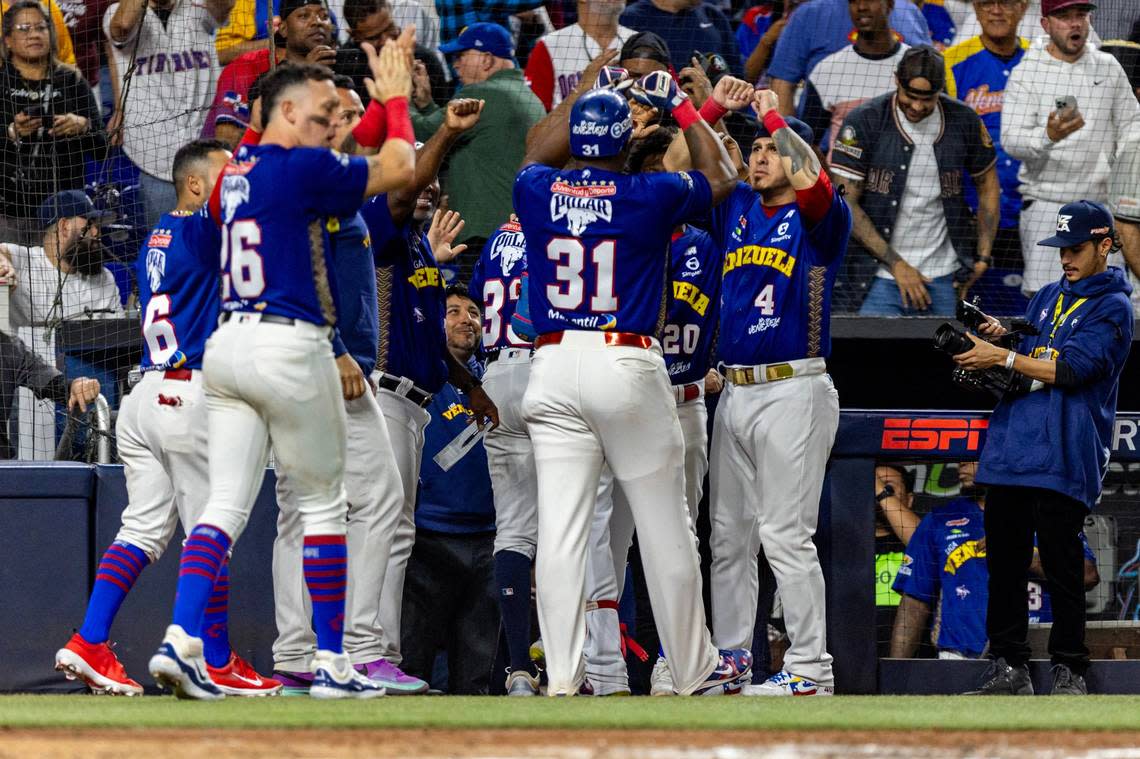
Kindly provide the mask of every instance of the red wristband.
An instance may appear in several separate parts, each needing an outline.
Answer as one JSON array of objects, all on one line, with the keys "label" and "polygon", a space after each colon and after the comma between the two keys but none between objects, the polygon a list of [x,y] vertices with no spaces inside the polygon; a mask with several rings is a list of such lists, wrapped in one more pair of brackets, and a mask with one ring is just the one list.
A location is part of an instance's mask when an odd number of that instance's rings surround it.
[{"label": "red wristband", "polygon": [[254,146],[259,145],[262,134],[251,127],[249,127],[244,133],[237,146],[247,145]]},{"label": "red wristband", "polygon": [[711,97],[709,97],[701,107],[698,112],[702,119],[711,125],[714,125],[722,119],[729,111]]},{"label": "red wristband", "polygon": [[388,100],[384,105],[388,120],[388,139],[396,139],[405,141],[414,146],[415,142],[415,136],[410,119],[408,107],[408,101],[406,97],[395,97]]},{"label": "red wristband", "polygon": [[384,140],[387,130],[387,119],[385,106],[377,100],[372,100],[360,121],[352,131],[352,135],[357,144],[364,147],[373,148],[379,147]]},{"label": "red wristband", "polygon": [[766,113],[763,117],[763,124],[771,136],[778,130],[788,126],[780,113],[774,109]]},{"label": "red wristband", "polygon": [[695,124],[700,123],[702,119],[689,99],[685,99],[683,102],[672,110],[672,115],[680,127],[682,131],[686,130],[691,126]]}]

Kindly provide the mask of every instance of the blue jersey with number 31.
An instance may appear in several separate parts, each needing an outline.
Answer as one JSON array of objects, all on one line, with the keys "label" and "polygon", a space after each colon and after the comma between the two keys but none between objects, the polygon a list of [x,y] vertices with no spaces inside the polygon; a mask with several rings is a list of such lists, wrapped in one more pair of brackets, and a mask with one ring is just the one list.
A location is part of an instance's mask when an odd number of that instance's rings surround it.
[{"label": "blue jersey with number 31", "polygon": [[218,226],[209,216],[205,208],[198,212],[186,215],[167,213],[162,216],[141,249],[135,266],[144,341],[141,369],[201,369],[206,341],[216,326],[220,305],[218,278],[220,235]]},{"label": "blue jersey with number 31", "polygon": [[530,346],[530,342],[517,334],[510,324],[520,298],[523,278],[527,266],[526,253],[526,240],[519,222],[509,221],[501,226],[487,241],[475,266],[469,288],[471,297],[483,306],[483,346],[486,351],[493,351],[506,348],[521,348]]},{"label": "blue jersey with number 31", "polygon": [[328,217],[353,216],[361,206],[368,177],[367,160],[319,148],[284,148],[277,145],[241,146],[217,183],[210,205],[212,215],[222,223],[221,267],[224,310],[273,314],[319,324],[336,324],[336,291],[329,235],[324,225]]},{"label": "blue jersey with number 31", "polygon": [[526,236],[530,312],[537,335],[564,330],[610,330],[655,336],[661,321],[672,230],[684,219],[707,214],[712,202],[708,181],[699,173],[664,173],[629,175],[596,169],[559,169],[536,164],[520,170],[514,185],[514,205]]}]

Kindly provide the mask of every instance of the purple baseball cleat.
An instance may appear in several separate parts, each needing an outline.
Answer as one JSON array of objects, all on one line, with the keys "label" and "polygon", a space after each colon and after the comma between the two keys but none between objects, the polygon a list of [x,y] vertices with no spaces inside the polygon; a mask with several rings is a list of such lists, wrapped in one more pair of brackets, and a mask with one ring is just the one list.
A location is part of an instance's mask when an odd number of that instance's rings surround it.
[{"label": "purple baseball cleat", "polygon": [[429,685],[426,681],[406,674],[397,666],[382,658],[377,660],[363,664],[355,665],[355,669],[369,679],[385,688],[389,696],[422,694],[428,691]]}]

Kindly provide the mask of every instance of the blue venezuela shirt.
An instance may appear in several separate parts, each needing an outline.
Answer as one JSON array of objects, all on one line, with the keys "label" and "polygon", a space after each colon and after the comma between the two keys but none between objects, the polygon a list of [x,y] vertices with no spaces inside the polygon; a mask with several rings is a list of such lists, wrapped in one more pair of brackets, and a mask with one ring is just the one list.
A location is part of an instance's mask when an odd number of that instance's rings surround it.
[{"label": "blue venezuela shirt", "polygon": [[329,219],[326,223],[333,251],[339,305],[338,328],[333,340],[334,355],[339,356],[346,352],[354,358],[365,375],[370,375],[375,367],[378,344],[376,270],[368,227],[359,213],[350,217]]},{"label": "blue venezuela shirt", "polygon": [[221,238],[219,228],[206,209],[187,215],[168,213],[162,216],[142,247],[135,264],[144,342],[141,369],[201,369],[206,341],[216,327],[220,308],[218,267]]},{"label": "blue venezuela shirt", "polygon": [[672,384],[679,385],[703,381],[711,364],[711,354],[717,329],[719,312],[722,252],[708,233],[687,225],[682,232],[674,234],[671,244],[671,262],[670,266],[671,296],[662,342],[665,363]]},{"label": "blue venezuela shirt", "polygon": [[446,383],[448,375],[444,326],[445,304],[445,284],[426,238],[412,217],[399,224],[393,218],[388,205],[388,195],[372,197],[360,210],[371,234],[377,269],[377,290],[379,325],[379,343],[376,368],[380,371],[410,379],[416,386],[429,393],[438,392]]},{"label": "blue venezuela shirt", "polygon": [[532,342],[516,333],[512,326],[512,320],[522,293],[523,276],[526,271],[526,241],[520,224],[509,221],[498,228],[487,241],[474,268],[469,288],[471,297],[483,306],[482,344],[485,351],[495,351],[505,348],[528,348]]},{"label": "blue venezuela shirt", "polygon": [[564,330],[610,330],[656,336],[664,321],[664,297],[672,230],[687,218],[707,215],[711,202],[711,189],[701,173],[620,174],[594,168],[564,169],[535,164],[522,168],[515,180],[513,202],[526,237],[530,315],[537,335]]},{"label": "blue venezuela shirt", "polygon": [[223,224],[221,259],[223,310],[274,314],[320,325],[337,323],[336,289],[331,276],[334,266],[326,223],[328,217],[352,216],[362,204],[368,176],[367,159],[348,156],[326,149],[302,147],[288,149],[277,145],[241,145],[218,181],[210,204],[212,215]]}]

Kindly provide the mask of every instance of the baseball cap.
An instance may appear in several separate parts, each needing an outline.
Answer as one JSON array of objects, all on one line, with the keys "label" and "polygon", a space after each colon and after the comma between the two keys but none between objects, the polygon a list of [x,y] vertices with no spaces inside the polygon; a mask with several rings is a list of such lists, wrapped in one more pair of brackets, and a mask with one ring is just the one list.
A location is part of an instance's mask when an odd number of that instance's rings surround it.
[{"label": "baseball cap", "polygon": [[1088,200],[1080,200],[1065,205],[1058,211],[1055,235],[1039,242],[1038,245],[1046,247],[1066,247],[1080,245],[1094,238],[1111,235],[1114,229],[1113,219],[1107,208],[1100,203]]},{"label": "baseball cap", "polygon": [[619,55],[619,60],[642,58],[656,61],[668,67],[671,65],[670,51],[667,44],[663,38],[652,32],[639,32],[630,37],[624,44]]},{"label": "baseball cap", "polygon": [[327,11],[328,7],[325,0],[280,0],[278,8],[278,16],[284,21],[293,11],[309,5],[316,5],[324,7]]},{"label": "baseball cap", "polygon": [[41,229],[45,229],[62,219],[80,217],[90,220],[103,221],[110,219],[113,215],[109,213],[98,210],[90,198],[81,190],[67,190],[52,195],[41,205],[39,213]]},{"label": "baseball cap", "polygon": [[[908,49],[903,55],[896,69],[898,81],[905,91],[918,97],[930,97],[943,90],[945,83],[945,63],[942,54],[930,45],[919,45]],[[910,87],[910,82],[918,78],[923,78],[930,82],[932,89],[918,89]]]},{"label": "baseball cap", "polygon": [[1048,16],[1067,8],[1077,6],[1084,7],[1090,10],[1097,8],[1096,4],[1087,0],[1042,0],[1041,4],[1042,12],[1042,16]]},{"label": "baseball cap", "polygon": [[500,25],[488,22],[480,22],[464,28],[458,37],[450,42],[440,45],[439,50],[446,54],[456,54],[470,49],[474,49],[490,53],[498,58],[512,59],[514,55],[514,46],[509,31]]},{"label": "baseball cap", "polygon": [[[809,145],[813,145],[815,141],[812,129],[804,122],[794,117],[784,116],[784,120],[788,127]],[[758,123],[758,127],[754,139],[772,136],[761,119]]]}]

